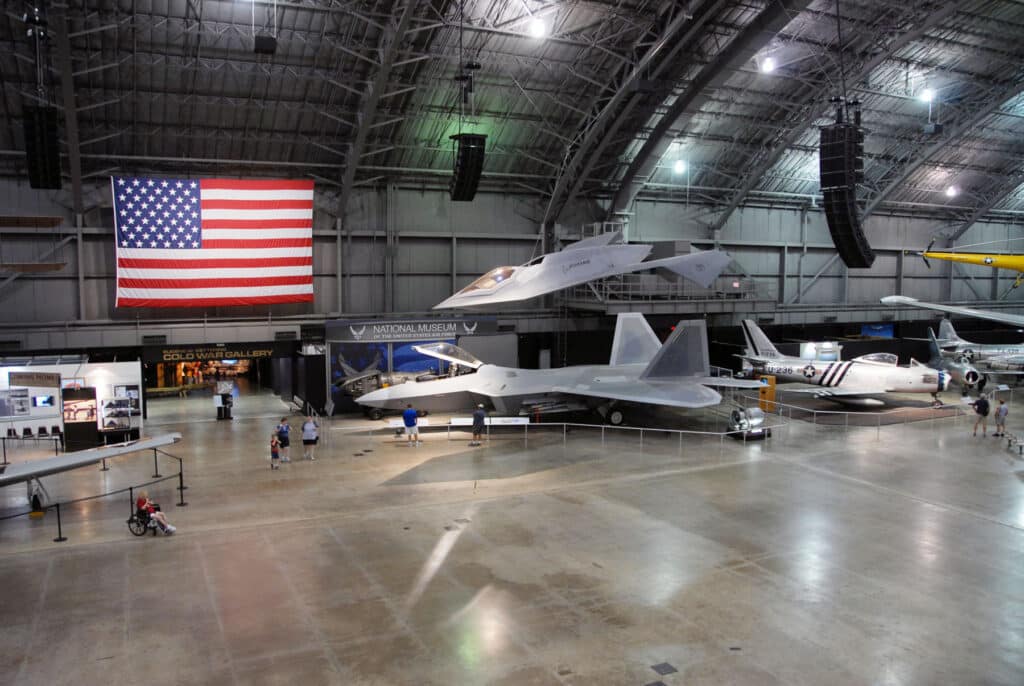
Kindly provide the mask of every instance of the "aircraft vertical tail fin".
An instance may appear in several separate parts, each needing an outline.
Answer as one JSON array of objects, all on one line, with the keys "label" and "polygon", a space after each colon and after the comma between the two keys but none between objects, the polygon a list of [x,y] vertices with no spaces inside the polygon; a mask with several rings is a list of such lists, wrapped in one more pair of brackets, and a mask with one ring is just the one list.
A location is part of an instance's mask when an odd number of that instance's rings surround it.
[{"label": "aircraft vertical tail fin", "polygon": [[782,356],[766,335],[756,324],[753,320],[743,320],[742,327],[746,343],[748,354],[755,357],[768,358],[781,358]]},{"label": "aircraft vertical tail fin", "polygon": [[640,379],[662,379],[695,376],[706,377],[710,376],[709,356],[706,326],[704,320],[684,320],[677,324],[674,331],[658,351],[641,375]]},{"label": "aircraft vertical tail fin", "polygon": [[964,340],[958,336],[950,320],[944,317],[940,322],[938,338],[944,340],[960,342]]},{"label": "aircraft vertical tail fin", "polygon": [[659,351],[661,343],[641,313],[620,313],[617,319],[609,365],[637,364],[649,363]]},{"label": "aircraft vertical tail fin", "polygon": [[936,366],[941,363],[941,352],[933,330],[930,326],[928,329],[929,337],[929,347],[930,355],[929,366]]}]

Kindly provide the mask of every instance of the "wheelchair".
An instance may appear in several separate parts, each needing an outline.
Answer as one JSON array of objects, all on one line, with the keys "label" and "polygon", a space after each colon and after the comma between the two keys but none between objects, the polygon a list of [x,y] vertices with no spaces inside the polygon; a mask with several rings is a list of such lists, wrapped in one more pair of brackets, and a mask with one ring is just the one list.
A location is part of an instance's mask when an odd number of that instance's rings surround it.
[{"label": "wheelchair", "polygon": [[137,509],[135,513],[127,521],[128,527],[132,534],[136,536],[144,536],[148,531],[152,530],[153,535],[156,536],[158,532],[163,532],[164,530],[157,520],[146,509]]}]

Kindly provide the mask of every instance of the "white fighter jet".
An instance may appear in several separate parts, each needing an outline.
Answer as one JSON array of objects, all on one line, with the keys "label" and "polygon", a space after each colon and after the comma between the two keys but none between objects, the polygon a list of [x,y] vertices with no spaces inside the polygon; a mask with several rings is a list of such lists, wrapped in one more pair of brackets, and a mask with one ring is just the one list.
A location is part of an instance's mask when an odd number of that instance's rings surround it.
[{"label": "white fighter jet", "polygon": [[949,373],[914,362],[908,367],[897,366],[897,356],[891,353],[874,353],[846,361],[818,361],[782,355],[758,326],[752,320],[744,320],[742,326],[746,342],[746,354],[739,356],[748,361],[757,373],[774,376],[780,380],[798,382],[807,386],[781,389],[786,391],[807,393],[845,404],[876,407],[885,403],[880,397],[892,392],[913,393],[931,393],[938,403],[936,394],[946,390],[950,381]]},{"label": "white fighter jet", "polygon": [[157,448],[178,442],[181,438],[181,434],[176,432],[150,438],[69,453],[49,458],[6,465],[0,475],[0,487],[21,483],[27,483],[29,500],[33,500],[33,495],[40,495],[43,501],[48,500],[48,496],[40,480],[43,477],[97,463],[121,455]]},{"label": "white fighter jet", "polygon": [[482,402],[507,415],[542,413],[592,409],[597,411],[611,424],[621,424],[625,417],[619,403],[633,403],[685,408],[697,408],[719,404],[721,396],[713,387],[755,388],[761,385],[755,381],[710,376],[706,329],[703,321],[681,321],[663,346],[641,314],[627,313],[618,315],[609,364],[533,370],[503,367],[485,364],[457,346],[445,342],[413,347],[421,353],[474,369],[475,373],[424,382],[408,382],[373,391],[356,399],[356,403],[373,408],[399,410],[411,405],[419,411],[468,411]]},{"label": "white fighter jet", "polygon": [[710,250],[643,262],[654,247],[650,244],[620,244],[621,232],[611,232],[573,243],[558,252],[546,254],[520,266],[502,266],[494,268],[439,304],[432,309],[473,307],[526,300],[582,283],[615,275],[649,269],[666,269],[688,279],[707,289],[732,260],[724,251]]},{"label": "white fighter jet", "polygon": [[985,344],[968,341],[960,337],[956,332],[950,320],[943,318],[940,323],[937,344],[943,356],[962,363],[971,363],[980,369],[1001,374],[1024,374],[1024,344]]}]

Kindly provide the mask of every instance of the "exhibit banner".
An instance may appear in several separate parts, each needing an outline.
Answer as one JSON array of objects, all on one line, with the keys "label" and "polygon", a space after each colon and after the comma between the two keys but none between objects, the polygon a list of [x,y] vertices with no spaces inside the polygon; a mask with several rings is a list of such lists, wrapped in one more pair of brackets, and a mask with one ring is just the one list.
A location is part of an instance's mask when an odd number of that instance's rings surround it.
[{"label": "exhibit banner", "polygon": [[445,318],[406,320],[338,320],[326,323],[326,337],[329,342],[359,342],[363,343],[388,342],[416,342],[450,340],[463,336],[493,335],[497,333],[497,320],[493,317],[468,317],[464,318]]},{"label": "exhibit banner", "polygon": [[45,388],[60,388],[61,377],[59,373],[33,372],[20,372],[12,371],[8,373],[8,386],[19,386]]}]

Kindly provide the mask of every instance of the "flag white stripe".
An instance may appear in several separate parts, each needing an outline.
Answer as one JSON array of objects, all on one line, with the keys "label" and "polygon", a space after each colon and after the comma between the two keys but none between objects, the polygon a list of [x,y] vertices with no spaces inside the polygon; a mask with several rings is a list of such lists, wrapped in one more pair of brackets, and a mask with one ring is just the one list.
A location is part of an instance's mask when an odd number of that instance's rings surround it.
[{"label": "flag white stripe", "polygon": [[119,288],[117,294],[121,298],[158,300],[164,298],[176,299],[187,298],[193,299],[214,298],[261,297],[265,296],[307,294],[313,292],[313,284],[299,284],[297,285],[288,285],[240,288],[236,287],[218,288],[186,289],[174,288],[170,289],[148,288],[143,289],[131,288]]},{"label": "flag white stripe", "polygon": [[202,250],[154,249],[144,249],[118,248],[118,257],[134,259],[196,260],[223,259],[250,259],[288,257],[312,257],[312,247],[242,249],[206,249]]},{"label": "flag white stripe", "polygon": [[203,239],[237,239],[260,240],[270,240],[278,238],[312,238],[312,232],[310,227],[302,228],[268,229],[257,230],[249,229],[203,229]]},{"label": "flag white stripe", "polygon": [[254,278],[284,276],[310,276],[310,266],[295,266],[290,267],[232,268],[200,269],[165,269],[120,267],[119,279],[178,279],[229,278]]},{"label": "flag white stripe", "polygon": [[276,200],[307,200],[312,202],[314,195],[314,190],[289,189],[269,190],[215,189],[202,189],[200,194],[202,200],[251,200],[255,201]]},{"label": "flag white stripe", "polygon": [[206,209],[202,210],[202,218],[204,222],[214,220],[244,220],[248,221],[267,220],[301,219],[308,220],[312,219],[312,208],[308,209]]}]

